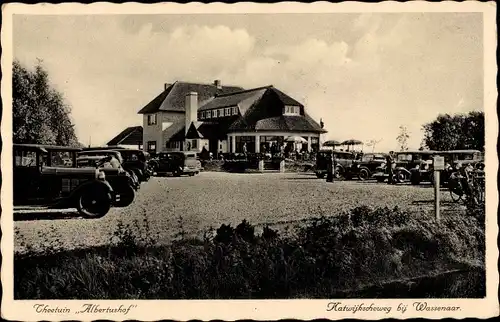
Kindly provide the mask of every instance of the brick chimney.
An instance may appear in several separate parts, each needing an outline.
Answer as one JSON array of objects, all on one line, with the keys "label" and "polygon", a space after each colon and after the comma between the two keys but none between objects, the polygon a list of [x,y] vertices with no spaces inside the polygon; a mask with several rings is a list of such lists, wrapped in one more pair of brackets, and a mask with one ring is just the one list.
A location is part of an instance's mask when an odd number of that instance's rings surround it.
[{"label": "brick chimney", "polygon": [[215,79],[214,84],[217,88],[218,89],[222,89],[222,85],[221,80],[216,80]]},{"label": "brick chimney", "polygon": [[185,130],[185,134],[187,134],[188,129],[192,122],[196,122],[197,120],[198,104],[198,93],[196,92],[191,92],[186,95],[185,100],[185,122],[186,126]]}]

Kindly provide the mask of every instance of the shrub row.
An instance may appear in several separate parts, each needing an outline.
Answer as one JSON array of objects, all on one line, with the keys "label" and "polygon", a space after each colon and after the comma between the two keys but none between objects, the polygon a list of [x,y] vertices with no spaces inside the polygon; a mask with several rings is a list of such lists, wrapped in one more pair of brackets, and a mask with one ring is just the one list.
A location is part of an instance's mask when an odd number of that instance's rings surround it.
[{"label": "shrub row", "polygon": [[[393,280],[400,280],[451,269],[475,267],[484,270],[485,241],[484,234],[484,210],[471,210],[468,216],[456,215],[443,218],[438,222],[429,217],[416,218],[398,209],[358,207],[349,212],[332,217],[321,217],[303,226],[292,236],[280,236],[279,232],[267,226],[258,235],[250,223],[244,221],[237,226],[223,225],[213,234],[208,232],[203,239],[180,239],[168,246],[157,246],[152,238],[136,237],[132,228],[121,226],[116,234],[119,242],[113,246],[40,256],[15,257],[15,299],[109,299],[130,298],[161,299],[176,298],[180,299],[277,298],[328,298],[349,290],[359,295],[359,289]],[[484,294],[484,285],[469,285],[462,294],[440,294],[440,296],[468,297]]]}]

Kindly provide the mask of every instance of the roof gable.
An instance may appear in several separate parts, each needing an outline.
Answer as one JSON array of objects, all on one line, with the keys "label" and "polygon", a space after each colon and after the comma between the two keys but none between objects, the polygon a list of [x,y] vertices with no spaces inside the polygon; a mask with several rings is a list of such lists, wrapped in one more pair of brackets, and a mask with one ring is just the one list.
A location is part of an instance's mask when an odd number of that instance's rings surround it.
[{"label": "roof gable", "polygon": [[[197,126],[198,128],[200,124],[191,123],[185,136],[186,139],[198,139],[203,138],[203,135],[198,131]],[[201,123],[200,121],[199,123]]]},{"label": "roof gable", "polygon": [[279,90],[277,88],[271,87],[270,90],[274,92],[278,97],[283,104],[286,105],[290,105],[299,106],[303,107],[303,104],[302,104],[296,100]]},{"label": "roof gable", "polygon": [[128,127],[107,143],[107,145],[131,145],[142,144],[143,136],[143,127],[141,126],[135,126],[133,127]]},{"label": "roof gable", "polygon": [[161,93],[145,106],[137,113],[140,114],[145,114],[154,113],[158,112],[159,108],[171,91],[173,87],[173,85],[171,85],[168,87]]}]

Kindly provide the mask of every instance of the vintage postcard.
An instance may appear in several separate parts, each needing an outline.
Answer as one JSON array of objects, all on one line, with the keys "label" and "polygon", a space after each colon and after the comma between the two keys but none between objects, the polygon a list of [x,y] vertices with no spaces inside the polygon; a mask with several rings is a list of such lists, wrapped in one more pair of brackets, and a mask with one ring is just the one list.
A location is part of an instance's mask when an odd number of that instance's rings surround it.
[{"label": "vintage postcard", "polygon": [[499,315],[498,292],[497,154],[496,9],[495,2],[332,3],[144,4],[9,4],[2,6],[2,121],[1,186],[2,318],[9,320],[204,320],[353,319],[493,317]]}]

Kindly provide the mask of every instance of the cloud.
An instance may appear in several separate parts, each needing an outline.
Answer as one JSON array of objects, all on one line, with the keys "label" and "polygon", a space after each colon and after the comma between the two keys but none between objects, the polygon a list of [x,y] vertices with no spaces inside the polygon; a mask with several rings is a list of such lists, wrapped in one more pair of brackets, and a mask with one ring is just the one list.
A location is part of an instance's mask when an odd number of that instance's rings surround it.
[{"label": "cloud", "polygon": [[[385,150],[394,149],[400,125],[406,124],[411,133],[410,146],[418,149],[421,137],[421,125],[435,118],[439,112],[453,113],[482,108],[482,51],[481,22],[472,16],[447,14],[363,14],[342,25],[332,25],[331,37],[321,36],[302,32],[303,27],[292,22],[275,24],[297,35],[297,40],[272,38],[274,25],[254,31],[242,27],[236,22],[232,25],[215,24],[211,25],[179,24],[159,29],[154,23],[145,23],[132,31],[123,27],[123,21],[115,16],[95,17],[16,17],[14,44],[16,57],[31,66],[37,56],[43,59],[54,83],[65,95],[71,105],[78,135],[85,142],[91,134],[94,142],[105,143],[124,128],[141,122],[138,110],[161,92],[164,83],[179,80],[205,82],[221,79],[225,84],[239,85],[248,88],[272,84],[306,104],[309,113],[316,119],[322,118],[329,132],[328,137],[336,139],[355,138],[365,141],[384,138],[376,147]],[[253,25],[265,21],[253,18]]]}]

